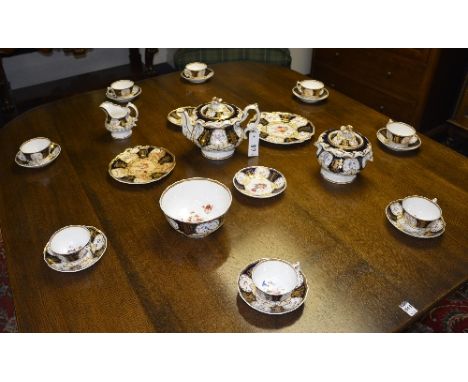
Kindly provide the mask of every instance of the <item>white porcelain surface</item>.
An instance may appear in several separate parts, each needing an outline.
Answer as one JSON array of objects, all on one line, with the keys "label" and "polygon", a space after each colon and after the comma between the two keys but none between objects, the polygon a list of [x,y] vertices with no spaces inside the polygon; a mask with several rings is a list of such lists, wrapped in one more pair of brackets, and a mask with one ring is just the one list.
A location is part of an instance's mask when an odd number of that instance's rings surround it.
[{"label": "white porcelain surface", "polygon": [[393,134],[404,137],[412,136],[412,135],[416,134],[416,130],[411,126],[405,123],[401,122],[389,122],[386,126],[387,130],[389,131]]},{"label": "white porcelain surface", "polygon": [[134,83],[133,81],[129,80],[120,80],[113,82],[111,85],[112,88],[116,90],[122,90],[127,89],[133,87]]},{"label": "white porcelain surface", "polygon": [[303,88],[313,90],[318,90],[324,88],[324,83],[320,81],[316,80],[305,80],[297,82],[303,87]]},{"label": "white porcelain surface", "polygon": [[426,221],[431,221],[439,219],[441,216],[441,211],[439,206],[435,203],[425,198],[415,196],[411,196],[404,199],[402,203],[403,209],[411,215],[418,219]]},{"label": "white porcelain surface", "polygon": [[191,62],[193,63],[188,63],[185,68],[191,71],[199,71],[203,70],[207,68],[207,64],[200,62]]},{"label": "white porcelain surface", "polygon": [[171,218],[183,222],[194,222],[201,223],[215,219],[225,214],[231,205],[232,199],[231,193],[225,186],[218,182],[207,178],[189,178],[178,182],[168,187],[161,197],[160,202],[161,208],[166,215]]},{"label": "white porcelain surface", "polygon": [[252,272],[252,279],[256,287],[265,293],[270,295],[277,296],[283,295],[291,292],[296,286],[298,282],[298,276],[296,270],[291,265],[279,260],[266,260],[268,261],[259,262],[254,268]]},{"label": "white porcelain surface", "polygon": [[89,243],[90,239],[90,234],[87,228],[83,226],[67,226],[54,233],[50,240],[50,248],[54,253],[64,255],[74,252],[78,251],[83,248]]},{"label": "white porcelain surface", "polygon": [[27,141],[23,143],[20,147],[20,151],[24,153],[25,154],[31,154],[39,152],[47,148],[51,143],[51,141],[47,138],[41,137],[37,137],[39,138],[34,138]]}]

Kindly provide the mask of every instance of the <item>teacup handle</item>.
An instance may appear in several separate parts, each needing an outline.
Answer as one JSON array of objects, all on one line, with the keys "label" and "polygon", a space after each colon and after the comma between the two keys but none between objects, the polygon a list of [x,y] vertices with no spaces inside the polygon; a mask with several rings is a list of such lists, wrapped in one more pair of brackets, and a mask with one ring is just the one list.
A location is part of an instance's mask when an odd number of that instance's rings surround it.
[{"label": "teacup handle", "polygon": [[393,120],[389,118],[388,123],[387,121],[387,125],[394,122]]},{"label": "teacup handle", "polygon": [[133,110],[135,115],[134,114],[134,119],[137,120],[138,120],[139,113],[137,108],[136,107],[133,103],[129,102],[128,104],[127,102],[127,107]]},{"label": "teacup handle", "polygon": [[300,82],[301,81],[297,81],[296,83],[296,87],[300,90],[302,91],[302,86]]},{"label": "teacup handle", "polygon": [[107,91],[111,96],[116,97],[116,95],[114,89],[111,87],[107,87]]},{"label": "teacup handle", "polygon": [[191,73],[188,69],[184,69],[183,74],[186,76],[184,77],[190,78],[192,77]]},{"label": "teacup handle", "polygon": [[432,203],[433,202],[436,204],[438,204],[438,200],[439,199],[436,198],[432,199]]}]

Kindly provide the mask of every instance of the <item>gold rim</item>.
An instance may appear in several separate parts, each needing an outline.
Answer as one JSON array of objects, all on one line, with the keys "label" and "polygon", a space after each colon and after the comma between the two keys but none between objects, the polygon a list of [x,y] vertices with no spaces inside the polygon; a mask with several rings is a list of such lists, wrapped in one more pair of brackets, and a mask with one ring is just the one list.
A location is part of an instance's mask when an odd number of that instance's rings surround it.
[{"label": "gold rim", "polygon": [[[115,180],[121,183],[135,185],[140,185],[152,183],[156,182],[168,176],[174,169],[176,165],[176,159],[174,154],[165,148],[164,147],[149,145],[138,145],[136,146],[127,148],[122,152],[120,153],[109,162],[108,168],[108,172],[111,177]],[[165,150],[165,152],[172,156],[173,160],[173,165],[171,169],[165,174],[157,179],[153,179],[149,181],[145,182],[137,182],[139,183],[124,181],[119,179],[113,176],[111,172],[111,167],[114,162],[118,159],[118,157],[127,151],[135,148],[137,147],[150,147],[157,148]]]}]

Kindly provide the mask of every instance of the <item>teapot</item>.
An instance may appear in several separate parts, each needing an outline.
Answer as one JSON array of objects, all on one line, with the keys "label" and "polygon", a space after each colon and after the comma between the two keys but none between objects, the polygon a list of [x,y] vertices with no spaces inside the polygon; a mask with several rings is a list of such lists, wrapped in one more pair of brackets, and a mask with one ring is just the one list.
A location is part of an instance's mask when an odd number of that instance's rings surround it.
[{"label": "teapot", "polygon": [[132,135],[132,129],[136,124],[139,115],[138,110],[135,105],[130,102],[123,106],[113,103],[109,101],[105,101],[99,106],[106,114],[105,126],[107,130],[111,132],[112,137],[116,139],[125,139]]},{"label": "teapot", "polygon": [[339,129],[331,129],[322,133],[314,144],[317,148],[316,155],[321,166],[321,175],[328,181],[339,184],[344,184],[351,183],[356,177],[359,172],[365,167],[368,162],[373,160],[372,146],[368,139],[362,135],[353,131],[352,125],[343,126]]},{"label": "teapot", "polygon": [[[203,156],[209,159],[216,160],[222,160],[231,157],[234,153],[235,149],[241,142],[245,138],[248,131],[255,130],[260,120],[260,112],[257,104],[253,104],[246,106],[243,110],[235,105],[223,102],[221,98],[214,97],[211,102],[205,103],[196,107],[191,116],[184,108],[177,109],[177,113],[181,115],[182,123],[182,131],[185,137],[194,142],[201,150]],[[244,129],[241,125],[248,117],[249,111],[253,111],[255,114]]]}]

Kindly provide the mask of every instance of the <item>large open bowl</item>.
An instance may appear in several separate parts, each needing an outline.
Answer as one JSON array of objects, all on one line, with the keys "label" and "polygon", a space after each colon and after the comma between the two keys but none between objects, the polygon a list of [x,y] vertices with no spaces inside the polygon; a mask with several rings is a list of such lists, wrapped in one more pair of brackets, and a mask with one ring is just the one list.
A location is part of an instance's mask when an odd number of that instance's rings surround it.
[{"label": "large open bowl", "polygon": [[232,201],[232,196],[230,190],[223,184],[215,180],[207,178],[194,177],[178,181],[166,188],[162,194],[159,202],[167,220],[171,226],[179,232],[191,238],[200,238],[205,237],[218,229],[224,222],[224,217],[230,206]]}]

